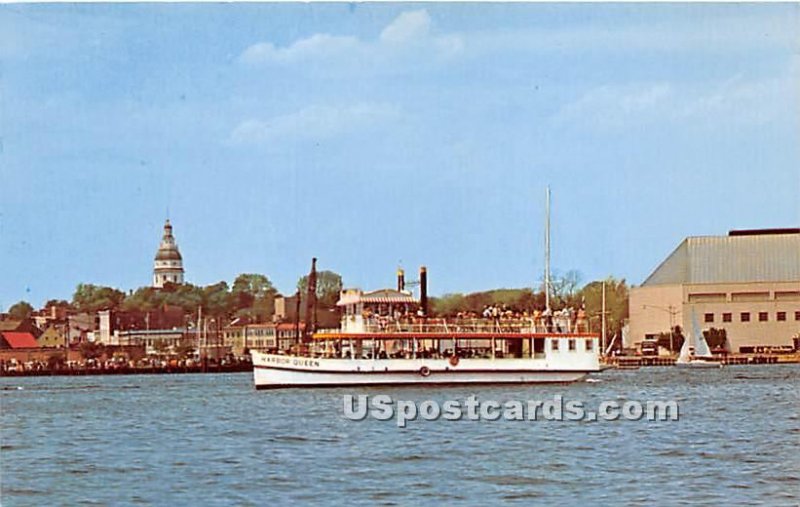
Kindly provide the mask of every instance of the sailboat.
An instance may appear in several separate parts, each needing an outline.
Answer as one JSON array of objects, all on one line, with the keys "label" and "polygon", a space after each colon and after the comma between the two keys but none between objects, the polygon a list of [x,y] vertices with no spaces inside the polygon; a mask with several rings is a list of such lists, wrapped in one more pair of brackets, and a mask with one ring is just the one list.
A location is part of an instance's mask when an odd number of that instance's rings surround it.
[{"label": "sailboat", "polygon": [[713,356],[703,335],[700,329],[697,321],[696,314],[692,310],[692,332],[690,336],[684,340],[678,359],[676,361],[676,366],[682,367],[705,368],[718,368],[722,367],[722,362]]}]

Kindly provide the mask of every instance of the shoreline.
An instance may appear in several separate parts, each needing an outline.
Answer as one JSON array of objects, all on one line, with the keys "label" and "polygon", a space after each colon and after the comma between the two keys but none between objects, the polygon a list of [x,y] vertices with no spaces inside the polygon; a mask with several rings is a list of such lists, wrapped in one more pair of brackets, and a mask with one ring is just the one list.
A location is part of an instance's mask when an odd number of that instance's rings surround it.
[{"label": "shoreline", "polygon": [[252,372],[252,365],[248,363],[231,365],[215,366],[186,366],[182,367],[176,366],[135,368],[128,367],[112,368],[53,369],[14,371],[6,371],[0,372],[0,377],[36,377],[59,376],[89,376],[112,375],[154,375],[161,374],[165,375],[205,373],[209,374],[226,373]]},{"label": "shoreline", "polygon": [[[217,366],[185,366],[100,368],[63,368],[52,370],[48,369],[16,371],[0,371],[0,378],[26,377],[73,376],[131,375],[158,375],[244,373],[254,371],[251,363],[240,363],[236,364]],[[603,363],[609,369],[621,369],[645,367],[673,367],[676,359],[668,357],[646,356],[639,357],[631,356],[617,356],[604,359]],[[800,355],[763,355],[729,356],[722,359],[722,363],[727,366],[751,366],[793,364],[800,364]]]}]

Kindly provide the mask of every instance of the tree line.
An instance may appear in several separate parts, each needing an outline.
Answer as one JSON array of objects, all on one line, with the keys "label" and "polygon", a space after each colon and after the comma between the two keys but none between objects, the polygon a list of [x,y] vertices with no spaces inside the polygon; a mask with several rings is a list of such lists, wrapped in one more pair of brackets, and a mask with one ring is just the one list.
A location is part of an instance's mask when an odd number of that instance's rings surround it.
[{"label": "tree line", "polygon": [[[237,276],[231,285],[224,281],[204,286],[197,286],[190,283],[178,284],[167,283],[163,288],[143,287],[129,293],[110,287],[90,284],[78,284],[71,301],[50,300],[44,306],[63,306],[73,311],[92,313],[102,310],[148,311],[169,306],[182,308],[187,317],[195,317],[200,306],[205,315],[212,317],[247,317],[258,322],[268,322],[274,313],[275,299],[281,295],[266,275],[254,273],[244,273]],[[580,286],[580,276],[573,270],[562,276],[556,276],[551,283],[551,307],[557,310],[565,307],[584,308],[591,322],[593,330],[599,330],[602,305],[602,285],[606,286],[606,314],[608,330],[612,335],[619,332],[623,322],[628,316],[628,299],[629,287],[626,282],[612,277]],[[541,288],[495,289],[465,294],[452,293],[430,298],[430,315],[441,317],[454,317],[460,313],[473,313],[480,315],[486,306],[502,306],[522,312],[545,308],[545,291]],[[332,271],[319,271],[317,275],[317,301],[321,307],[334,307],[342,287],[342,276]],[[22,301],[9,308],[10,317],[16,319],[28,318],[34,310],[29,303]],[[300,294],[305,295],[308,277],[303,275],[296,284]]]},{"label": "tree line", "polygon": [[[195,316],[201,307],[204,315],[216,317],[247,317],[259,322],[269,321],[274,313],[275,299],[281,295],[266,275],[254,273],[244,273],[237,276],[230,286],[225,280],[201,287],[190,283],[179,284],[166,283],[163,288],[143,287],[127,293],[113,287],[82,283],[77,286],[70,301],[53,299],[46,302],[45,307],[58,306],[76,312],[94,313],[100,310],[149,311],[168,306],[181,308],[187,316]],[[317,296],[322,304],[335,304],[342,286],[341,275],[331,271],[320,271],[318,275]],[[27,301],[20,301],[9,309],[9,317],[18,320],[29,318],[35,310]],[[304,295],[307,284],[307,275],[298,280],[297,289]]]},{"label": "tree line", "polygon": [[[624,320],[628,318],[628,305],[629,287],[626,281],[610,277],[604,280],[593,281],[580,287],[579,278],[575,272],[571,272],[563,277],[556,277],[551,284],[551,308],[557,310],[568,307],[585,309],[593,330],[599,330],[601,326],[602,300],[603,285],[605,282],[607,331],[612,335],[620,332]],[[537,290],[530,288],[506,289],[496,289],[466,294],[453,293],[431,298],[432,315],[443,317],[454,317],[461,313],[472,313],[480,315],[486,306],[499,306],[521,312],[545,309],[545,289],[542,287]]]}]

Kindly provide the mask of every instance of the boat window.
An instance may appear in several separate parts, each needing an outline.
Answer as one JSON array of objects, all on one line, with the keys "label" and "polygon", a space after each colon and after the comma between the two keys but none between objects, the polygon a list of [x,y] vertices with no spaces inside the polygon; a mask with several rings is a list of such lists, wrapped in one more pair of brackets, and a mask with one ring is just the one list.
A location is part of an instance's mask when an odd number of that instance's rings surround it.
[{"label": "boat window", "polygon": [[586,339],[585,342],[585,350],[588,351],[592,351],[594,347],[594,343],[593,339]]},{"label": "boat window", "polygon": [[576,349],[576,340],[574,339],[569,339],[568,342],[568,349],[571,351],[575,351]]},{"label": "boat window", "polygon": [[536,338],[533,340],[533,344],[534,354],[539,354],[544,353],[544,347],[545,343],[543,338]]},{"label": "boat window", "polygon": [[557,339],[551,339],[551,350],[554,351],[558,351],[559,349],[559,340]]}]

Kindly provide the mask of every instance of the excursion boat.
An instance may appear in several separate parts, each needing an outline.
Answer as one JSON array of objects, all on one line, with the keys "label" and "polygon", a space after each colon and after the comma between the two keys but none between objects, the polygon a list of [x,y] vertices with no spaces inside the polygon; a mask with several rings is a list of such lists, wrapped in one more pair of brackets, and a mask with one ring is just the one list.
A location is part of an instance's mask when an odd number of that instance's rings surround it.
[{"label": "excursion boat", "polygon": [[390,385],[430,385],[564,383],[578,381],[590,373],[600,371],[599,335],[577,331],[577,323],[528,318],[431,319],[423,317],[426,300],[418,301],[400,285],[397,290],[384,290],[364,293],[357,289],[342,291],[337,305],[343,309],[340,329],[315,333],[288,354],[251,351],[254,369],[254,382],[257,389],[296,387],[328,387]]},{"label": "excursion boat", "polygon": [[[589,374],[601,371],[599,335],[588,333],[580,317],[574,322],[562,312],[557,316],[550,311],[549,240],[550,191],[548,187],[546,197],[545,260],[545,312],[529,317],[496,311],[483,314],[482,318],[428,319],[427,270],[422,266],[418,282],[409,282],[419,286],[419,301],[407,290],[403,270],[398,271],[397,288],[365,293],[357,289],[342,290],[337,306],[343,310],[339,329],[310,333],[287,354],[252,351],[255,388],[371,386],[376,385],[433,385],[567,383],[580,380]],[[305,330],[315,330],[316,259],[313,259],[307,285]],[[299,331],[299,315],[296,324]]]}]

